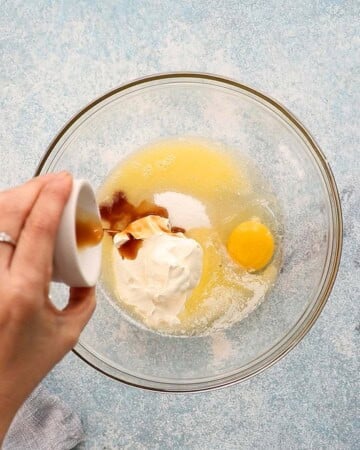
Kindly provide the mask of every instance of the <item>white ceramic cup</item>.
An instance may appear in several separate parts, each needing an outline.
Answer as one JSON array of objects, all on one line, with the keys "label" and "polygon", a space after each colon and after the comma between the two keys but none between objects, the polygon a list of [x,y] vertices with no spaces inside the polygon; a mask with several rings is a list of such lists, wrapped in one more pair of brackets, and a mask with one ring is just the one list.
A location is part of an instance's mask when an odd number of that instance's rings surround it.
[{"label": "white ceramic cup", "polygon": [[95,285],[100,274],[101,262],[101,243],[94,246],[86,246],[80,249],[77,244],[76,231],[76,220],[79,210],[84,212],[96,220],[101,224],[99,210],[96,201],[94,192],[89,182],[82,179],[74,179],[71,193],[63,212],[56,239],[53,264],[53,273],[52,280],[62,282],[72,287],[87,287]]}]

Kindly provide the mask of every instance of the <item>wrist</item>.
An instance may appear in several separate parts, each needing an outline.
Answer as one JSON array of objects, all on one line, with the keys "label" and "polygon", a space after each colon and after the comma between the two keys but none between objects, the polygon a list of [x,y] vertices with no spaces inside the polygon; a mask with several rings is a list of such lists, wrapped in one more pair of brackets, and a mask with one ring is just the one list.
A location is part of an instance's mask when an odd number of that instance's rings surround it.
[{"label": "wrist", "polygon": [[16,377],[0,371],[0,448],[7,432],[18,410],[34,388],[33,383],[29,383],[27,379],[24,383],[25,377]]},{"label": "wrist", "polygon": [[22,402],[18,400],[16,401],[10,399],[6,396],[0,395],[0,448],[1,448],[3,441],[8,430],[15,416],[17,411],[21,407]]}]

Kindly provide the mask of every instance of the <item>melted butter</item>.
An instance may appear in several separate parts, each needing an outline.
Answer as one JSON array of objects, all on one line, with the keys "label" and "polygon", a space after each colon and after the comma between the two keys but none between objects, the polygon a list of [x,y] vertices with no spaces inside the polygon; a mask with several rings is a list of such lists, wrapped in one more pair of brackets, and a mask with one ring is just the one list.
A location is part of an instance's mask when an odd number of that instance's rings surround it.
[{"label": "melted butter", "polygon": [[233,192],[247,192],[250,188],[250,183],[243,171],[239,170],[239,164],[234,164],[233,158],[224,151],[214,149],[201,140],[180,140],[163,141],[150,146],[132,155],[121,163],[118,170],[114,170],[105,183],[100,192],[101,199],[112,198],[115,186],[125,192],[130,202],[137,204],[146,199],[152,198],[153,194],[157,192],[173,191],[188,194],[206,203],[216,201]]}]

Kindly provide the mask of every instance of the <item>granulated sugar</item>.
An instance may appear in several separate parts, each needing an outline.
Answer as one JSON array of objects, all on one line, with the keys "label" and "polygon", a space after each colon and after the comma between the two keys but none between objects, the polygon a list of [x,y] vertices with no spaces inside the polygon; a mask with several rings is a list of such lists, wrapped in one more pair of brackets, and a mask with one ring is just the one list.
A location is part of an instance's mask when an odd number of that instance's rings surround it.
[{"label": "granulated sugar", "polygon": [[205,207],[200,201],[190,196],[181,193],[168,191],[154,195],[154,203],[167,209],[169,213],[170,225],[184,228],[185,230],[193,228],[206,227],[210,227],[210,221],[207,215]]}]

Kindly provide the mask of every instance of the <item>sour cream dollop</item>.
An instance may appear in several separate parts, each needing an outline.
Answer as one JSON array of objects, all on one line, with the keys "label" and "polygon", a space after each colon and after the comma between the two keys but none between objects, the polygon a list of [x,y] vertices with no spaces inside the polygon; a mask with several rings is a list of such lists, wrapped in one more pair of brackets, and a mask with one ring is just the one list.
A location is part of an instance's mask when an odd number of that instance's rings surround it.
[{"label": "sour cream dollop", "polygon": [[203,254],[201,246],[193,239],[187,237],[182,233],[171,233],[168,220],[157,216],[149,216],[132,223],[132,232],[136,227],[136,239],[144,239],[135,259],[124,259],[117,249],[126,242],[129,230],[125,230],[114,236],[113,261],[115,280],[115,285],[118,295],[124,303],[133,306],[135,310],[143,319],[147,325],[156,327],[161,324],[172,325],[179,323],[178,315],[184,307],[186,301],[199,282],[201,275]]}]

